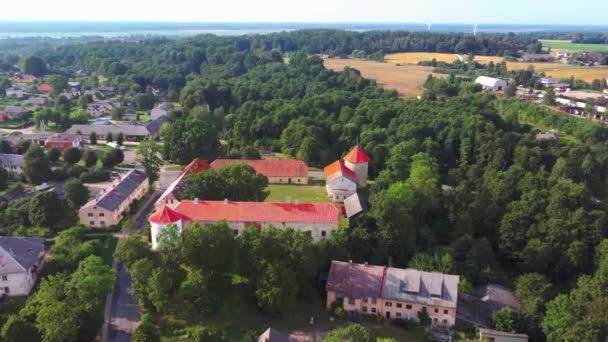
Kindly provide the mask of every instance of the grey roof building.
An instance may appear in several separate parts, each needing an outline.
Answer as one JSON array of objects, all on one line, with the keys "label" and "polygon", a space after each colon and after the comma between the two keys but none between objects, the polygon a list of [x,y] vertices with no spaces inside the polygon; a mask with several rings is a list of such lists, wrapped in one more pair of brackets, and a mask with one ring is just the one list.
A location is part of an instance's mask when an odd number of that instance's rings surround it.
[{"label": "grey roof building", "polygon": [[143,172],[136,170],[132,170],[123,177],[123,178],[114,188],[107,192],[97,201],[96,205],[111,211],[117,209],[134,190],[140,186],[143,182],[147,181],[147,176]]},{"label": "grey roof building", "polygon": [[135,140],[147,138],[153,135],[148,129],[147,126],[123,123],[118,123],[114,124],[78,124],[74,125],[65,132],[72,134],[76,134],[79,133],[87,137],[91,132],[95,132],[96,135],[102,139],[105,137],[108,132],[112,133],[115,137],[120,132],[122,132],[127,140]]},{"label": "grey roof building", "polygon": [[0,164],[4,167],[17,167],[21,168],[23,165],[24,160],[24,156],[23,155],[15,154],[8,154],[0,153]]},{"label": "grey roof building", "polygon": [[263,333],[258,337],[257,342],[288,342],[292,341],[289,336],[277,330],[270,327]]},{"label": "grey roof building", "polygon": [[49,102],[47,98],[41,97],[31,97],[33,98],[29,98],[26,103],[28,105],[44,107],[49,105]]},{"label": "grey roof building", "polygon": [[44,242],[45,240],[41,238],[17,237],[0,236],[0,247],[5,253],[0,253],[0,273],[17,273],[26,270],[38,262],[38,258],[41,252],[45,250]]},{"label": "grey roof building", "polygon": [[385,300],[393,300],[397,301],[418,303],[424,305],[429,305],[456,308],[458,295],[458,290],[459,276],[445,274],[434,272],[426,272],[413,269],[401,269],[389,267],[386,272],[382,296]]}]

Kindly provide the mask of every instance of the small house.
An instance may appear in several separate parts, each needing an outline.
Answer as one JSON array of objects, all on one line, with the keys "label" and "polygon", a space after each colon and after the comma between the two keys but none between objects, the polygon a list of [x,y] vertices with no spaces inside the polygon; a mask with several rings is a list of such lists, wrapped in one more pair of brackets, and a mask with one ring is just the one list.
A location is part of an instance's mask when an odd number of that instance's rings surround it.
[{"label": "small house", "polygon": [[24,155],[16,154],[6,154],[2,153],[0,156],[0,160],[1,166],[11,177],[15,177],[19,175],[23,174]]},{"label": "small house", "polygon": [[28,295],[35,283],[40,270],[44,263],[45,257],[45,252],[44,239],[27,237],[16,237],[0,236],[0,292],[5,296],[21,296]]},{"label": "small house", "polygon": [[502,91],[507,87],[507,83],[504,80],[496,78],[485,76],[479,76],[475,81],[475,83],[480,84],[484,90],[491,91],[495,92]]}]

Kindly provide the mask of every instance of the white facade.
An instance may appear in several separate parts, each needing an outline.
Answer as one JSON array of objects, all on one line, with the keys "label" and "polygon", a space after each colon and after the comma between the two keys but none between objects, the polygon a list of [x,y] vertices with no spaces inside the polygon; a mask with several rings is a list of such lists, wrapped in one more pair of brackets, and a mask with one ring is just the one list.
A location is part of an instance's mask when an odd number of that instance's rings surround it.
[{"label": "white facade", "polygon": [[352,178],[338,174],[337,174],[326,179],[326,191],[329,197],[335,202],[341,203],[347,198],[356,193],[357,189],[357,184]]},{"label": "white facade", "polygon": [[356,174],[357,182],[357,186],[361,188],[363,188],[367,186],[368,171],[368,162],[360,163],[352,163],[348,161],[345,160],[345,165]]}]

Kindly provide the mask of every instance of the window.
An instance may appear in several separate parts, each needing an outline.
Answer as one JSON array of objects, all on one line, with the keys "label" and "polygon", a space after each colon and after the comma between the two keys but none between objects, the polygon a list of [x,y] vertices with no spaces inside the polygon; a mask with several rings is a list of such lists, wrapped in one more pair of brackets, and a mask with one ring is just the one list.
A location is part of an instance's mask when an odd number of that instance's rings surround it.
[{"label": "window", "polygon": [[324,237],[326,236],[326,231],[322,230],[321,232],[321,236]]},{"label": "window", "polygon": [[448,314],[448,310],[446,309],[444,309],[444,314]]},{"label": "window", "polygon": [[386,302],[386,306],[388,307],[392,307],[392,302]]},{"label": "window", "polygon": [[94,225],[94,221],[90,221],[89,223],[90,225]]},{"label": "window", "polygon": [[368,312],[368,307],[367,306],[363,306],[362,309],[363,312]]},{"label": "window", "polygon": [[362,299],[363,304],[364,303],[367,303],[368,302],[368,298],[366,297]]},{"label": "window", "polygon": [[234,229],[233,231],[233,235],[238,236],[239,232],[238,229]]},{"label": "window", "polygon": [[355,303],[355,299],[353,298],[349,298],[348,301],[349,305],[354,305]]},{"label": "window", "polygon": [[95,215],[92,213],[88,213],[88,217],[92,217]]},{"label": "window", "polygon": [[298,183],[302,182],[301,181],[298,177]]},{"label": "window", "polygon": [[7,275],[2,275],[2,281],[7,281]]},{"label": "window", "polygon": [[101,217],[104,217],[106,215],[103,213],[99,213],[100,218]]},{"label": "window", "polygon": [[396,307],[398,308],[402,308],[402,304],[400,303],[396,303]]},{"label": "window", "polygon": [[100,221],[100,224],[103,226],[105,226],[105,221]]},{"label": "window", "polygon": [[371,312],[374,313],[376,313],[376,308],[371,308]]},{"label": "window", "polygon": [[377,304],[377,299],[376,298],[372,298],[372,304],[375,305]]},{"label": "window", "polygon": [[434,310],[435,313],[438,313],[439,311],[436,307]]},{"label": "window", "polygon": [[8,294],[10,291],[9,287],[4,287],[4,292]]},{"label": "window", "polygon": [[446,324],[447,324],[447,319],[443,319],[443,323]]},{"label": "window", "polygon": [[397,318],[401,318],[401,316],[402,316],[400,312],[396,312],[396,316]]},{"label": "window", "polygon": [[412,306],[408,304],[406,304],[406,309],[412,309]]}]

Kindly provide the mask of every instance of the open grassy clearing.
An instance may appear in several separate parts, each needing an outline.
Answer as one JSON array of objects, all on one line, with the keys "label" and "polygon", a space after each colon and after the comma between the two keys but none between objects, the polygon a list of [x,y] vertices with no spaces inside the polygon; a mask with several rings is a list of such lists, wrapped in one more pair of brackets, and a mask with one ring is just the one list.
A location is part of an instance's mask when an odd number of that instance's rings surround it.
[{"label": "open grassy clearing", "polygon": [[[337,71],[341,71],[348,66],[359,70],[364,78],[375,80],[379,86],[388,89],[395,89],[401,97],[414,97],[420,95],[423,91],[422,86],[428,75],[432,73],[432,68],[415,65],[402,65],[398,66],[392,63],[382,63],[371,61],[348,59],[326,59],[324,62],[325,67]],[[447,75],[435,74],[433,76],[444,77]]]},{"label": "open grassy clearing", "polygon": [[325,190],[322,184],[314,185],[298,185],[276,184],[271,184],[267,187],[270,193],[265,202],[292,202],[296,200],[300,202],[305,202],[320,203],[329,202],[329,198],[325,194]]},{"label": "open grassy clearing", "polygon": [[544,48],[550,48],[553,50],[559,50],[573,52],[608,52],[608,44],[583,44],[573,43],[567,40],[540,40]]},{"label": "open grassy clearing", "polygon": [[565,68],[553,70],[545,71],[546,75],[557,78],[569,78],[573,76],[577,79],[581,79],[587,82],[591,82],[595,79],[599,79],[608,78],[608,67],[573,67],[569,68]]}]

